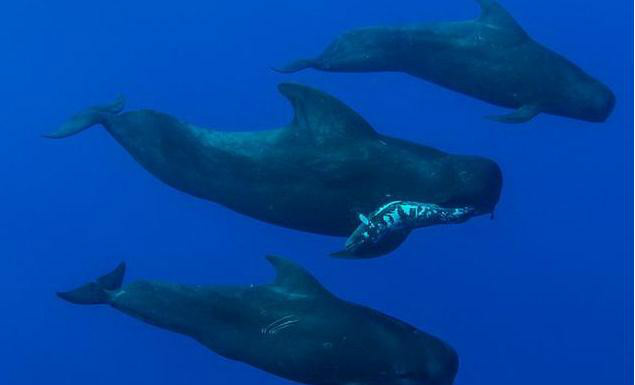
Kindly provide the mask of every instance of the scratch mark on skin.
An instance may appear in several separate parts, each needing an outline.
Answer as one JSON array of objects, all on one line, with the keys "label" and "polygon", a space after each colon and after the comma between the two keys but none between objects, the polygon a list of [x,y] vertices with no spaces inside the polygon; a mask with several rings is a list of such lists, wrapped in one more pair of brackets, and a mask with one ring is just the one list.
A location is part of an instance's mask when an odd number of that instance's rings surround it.
[{"label": "scratch mark on skin", "polygon": [[274,321],[265,327],[261,329],[261,334],[266,335],[273,335],[277,334],[281,331],[301,321],[297,318],[296,318],[294,314],[289,314],[278,319]]}]

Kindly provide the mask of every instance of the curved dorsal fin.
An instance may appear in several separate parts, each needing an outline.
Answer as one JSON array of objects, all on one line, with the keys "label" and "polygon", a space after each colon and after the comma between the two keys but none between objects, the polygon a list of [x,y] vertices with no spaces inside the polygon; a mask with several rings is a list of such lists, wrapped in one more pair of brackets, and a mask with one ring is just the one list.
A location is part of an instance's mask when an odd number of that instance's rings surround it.
[{"label": "curved dorsal fin", "polygon": [[276,272],[276,277],[273,285],[282,288],[285,292],[303,295],[311,295],[328,292],[320,283],[320,282],[301,266],[281,257],[275,256],[266,256],[267,260],[272,264]]},{"label": "curved dorsal fin", "polygon": [[297,138],[310,139],[319,143],[334,140],[376,136],[375,131],[363,118],[349,107],[332,96],[315,89],[298,84],[290,83],[282,83],[278,86],[279,92],[290,101],[294,110],[294,118],[287,128],[290,134]]},{"label": "curved dorsal fin", "polygon": [[523,28],[516,21],[511,14],[496,1],[494,0],[477,0],[481,8],[481,13],[477,21],[499,28],[506,29],[517,33],[526,34]]}]

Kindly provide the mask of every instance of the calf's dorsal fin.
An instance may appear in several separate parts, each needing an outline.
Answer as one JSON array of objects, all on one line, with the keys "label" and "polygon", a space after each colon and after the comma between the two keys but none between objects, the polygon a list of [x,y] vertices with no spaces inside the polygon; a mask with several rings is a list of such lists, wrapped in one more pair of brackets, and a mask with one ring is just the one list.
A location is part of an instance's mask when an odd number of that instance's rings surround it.
[{"label": "calf's dorsal fin", "polygon": [[281,94],[287,98],[293,106],[294,114],[292,122],[287,126],[288,134],[299,139],[308,139],[319,143],[337,140],[352,140],[377,136],[374,130],[365,119],[349,107],[334,97],[318,90],[303,85],[291,83],[281,83],[278,88]]}]

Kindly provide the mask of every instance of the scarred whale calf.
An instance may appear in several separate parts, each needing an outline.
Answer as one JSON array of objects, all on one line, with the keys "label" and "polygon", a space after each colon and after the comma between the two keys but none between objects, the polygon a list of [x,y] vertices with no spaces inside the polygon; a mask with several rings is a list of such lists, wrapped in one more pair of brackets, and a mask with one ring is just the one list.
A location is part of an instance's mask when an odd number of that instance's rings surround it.
[{"label": "scarred whale calf", "polygon": [[474,210],[470,207],[460,208],[444,208],[434,204],[414,202],[393,201],[381,207],[368,216],[359,214],[360,224],[347,240],[345,244],[345,249],[331,254],[332,256],[345,257],[368,258],[380,256],[390,251],[391,243],[387,239],[394,239],[399,240],[408,236],[413,229],[439,224],[458,223],[464,222],[472,216]]},{"label": "scarred whale calf", "polygon": [[454,22],[439,22],[411,25],[361,28],[344,33],[333,41],[322,54],[315,58],[298,60],[276,70],[287,73],[309,68],[337,72],[374,72],[379,71],[402,72],[496,105],[515,109],[512,113],[488,117],[501,122],[514,123],[526,122],[541,112],[594,122],[604,122],[612,111],[615,101],[614,95],[609,88],[589,75],[569,60],[534,41],[502,6],[493,0],[477,0],[481,7],[481,16],[475,20]]},{"label": "scarred whale calf", "polygon": [[[92,107],[74,116],[48,137],[59,138],[67,137],[95,124],[101,124],[148,171],[172,187],[198,197],[213,201],[254,218],[289,228],[326,235],[348,236],[359,226],[358,215],[372,213],[387,203],[397,200],[433,204],[448,209],[469,207],[470,211],[461,221],[473,216],[492,213],[498,201],[502,183],[501,172],[496,163],[482,157],[453,155],[428,147],[379,134],[357,113],[333,97],[314,89],[300,85],[287,83],[279,85],[279,90],[292,103],[295,114],[290,124],[278,129],[248,132],[224,132],[207,129],[183,122],[166,114],[150,110],[144,110],[121,113],[124,106],[122,98],[108,105]],[[399,229],[384,236],[359,256],[382,255],[396,248],[410,234]],[[445,223],[432,215],[427,225]],[[426,226],[426,221],[419,221],[416,227]]]},{"label": "scarred whale calf", "polygon": [[452,384],[458,368],[458,357],[454,350],[446,343],[401,321],[366,307],[344,301],[331,294],[308,272],[298,265],[279,257],[268,257],[278,274],[273,284],[241,287],[215,286],[192,286],[150,281],[137,281],[121,287],[125,269],[123,264],[112,272],[75,290],[58,293],[59,297],[76,304],[105,304],[152,325],[192,337],[211,350],[227,358],[240,361],[278,376],[301,383],[319,385],[446,385]]}]

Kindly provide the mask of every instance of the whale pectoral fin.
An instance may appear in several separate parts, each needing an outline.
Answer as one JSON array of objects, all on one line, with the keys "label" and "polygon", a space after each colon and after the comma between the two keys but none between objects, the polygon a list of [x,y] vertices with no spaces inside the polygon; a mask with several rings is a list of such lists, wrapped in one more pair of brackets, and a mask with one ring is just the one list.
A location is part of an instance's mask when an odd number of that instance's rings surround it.
[{"label": "whale pectoral fin", "polygon": [[311,67],[315,64],[313,60],[305,59],[302,59],[292,62],[280,67],[271,67],[272,70],[279,73],[292,73],[297,72]]},{"label": "whale pectoral fin", "polygon": [[496,115],[486,116],[486,118],[492,120],[504,123],[515,124],[524,123],[529,121],[541,112],[539,106],[529,105],[525,105],[510,113],[501,115]]}]

